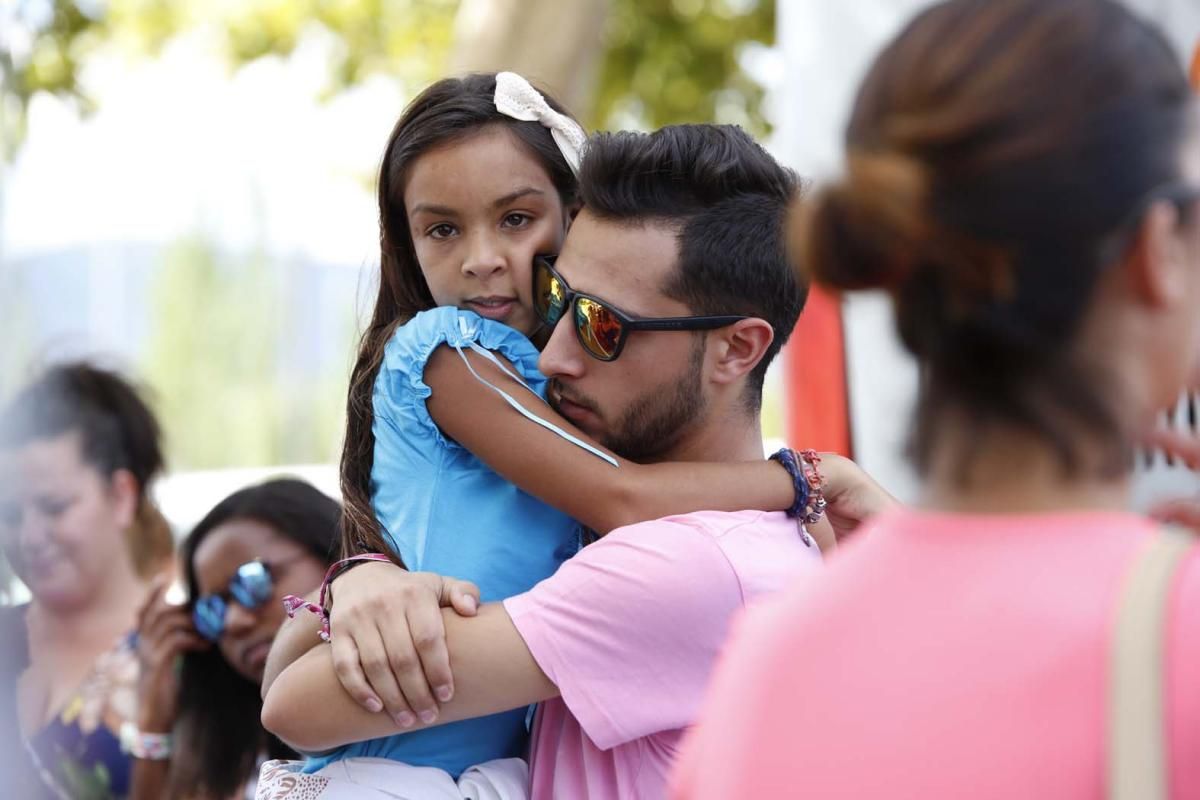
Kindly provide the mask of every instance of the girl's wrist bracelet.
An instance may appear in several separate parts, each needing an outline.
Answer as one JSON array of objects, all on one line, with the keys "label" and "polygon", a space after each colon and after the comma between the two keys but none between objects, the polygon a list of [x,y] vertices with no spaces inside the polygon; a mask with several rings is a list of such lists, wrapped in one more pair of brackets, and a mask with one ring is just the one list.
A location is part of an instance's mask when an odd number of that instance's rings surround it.
[{"label": "girl's wrist bracelet", "polygon": [[369,561],[390,562],[391,560],[387,555],[379,553],[369,553],[353,556],[336,562],[329,567],[322,582],[318,602],[313,603],[295,595],[288,595],[283,598],[283,605],[289,618],[293,618],[299,609],[305,609],[319,617],[322,623],[318,636],[325,642],[330,641],[331,634],[330,630],[329,607],[331,600],[330,585],[333,580],[350,568]]}]

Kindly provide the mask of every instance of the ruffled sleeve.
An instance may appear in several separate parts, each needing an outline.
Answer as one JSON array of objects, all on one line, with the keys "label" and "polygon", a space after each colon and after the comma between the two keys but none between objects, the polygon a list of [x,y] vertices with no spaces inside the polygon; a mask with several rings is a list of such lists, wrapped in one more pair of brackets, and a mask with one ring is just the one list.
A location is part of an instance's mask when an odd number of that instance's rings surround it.
[{"label": "ruffled sleeve", "polygon": [[529,387],[544,398],[546,380],[537,370],[538,351],[526,336],[505,325],[453,307],[439,307],[420,313],[397,330],[386,346],[384,360],[374,389],[374,412],[377,417],[389,421],[403,434],[436,441],[438,445],[456,447],[455,443],[445,438],[427,411],[426,401],[432,392],[424,380],[425,365],[436,348],[444,344],[465,349],[474,343],[507,359]]}]

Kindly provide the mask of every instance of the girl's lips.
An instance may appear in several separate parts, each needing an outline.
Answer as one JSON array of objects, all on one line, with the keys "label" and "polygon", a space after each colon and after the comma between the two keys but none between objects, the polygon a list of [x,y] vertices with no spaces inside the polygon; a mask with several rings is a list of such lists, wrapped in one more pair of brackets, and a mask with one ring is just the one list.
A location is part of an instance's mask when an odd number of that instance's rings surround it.
[{"label": "girl's lips", "polygon": [[468,300],[465,304],[468,308],[482,317],[495,320],[503,320],[513,311],[517,304],[515,299],[488,298],[484,300]]}]

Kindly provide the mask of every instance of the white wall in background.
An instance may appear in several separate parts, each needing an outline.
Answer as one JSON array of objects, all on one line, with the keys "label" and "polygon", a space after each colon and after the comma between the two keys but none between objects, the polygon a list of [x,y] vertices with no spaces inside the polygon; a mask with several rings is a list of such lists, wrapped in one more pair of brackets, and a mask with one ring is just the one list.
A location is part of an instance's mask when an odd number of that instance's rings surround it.
[{"label": "white wall in background", "polygon": [[[778,0],[778,45],[784,65],[783,74],[774,81],[772,105],[778,125],[773,151],[803,175],[820,181],[840,170],[842,133],[858,85],[878,50],[920,9],[931,4],[925,0]],[[893,316],[885,297],[866,293],[846,300],[847,371],[855,452],[860,463],[903,500],[915,499],[916,479],[903,454],[916,387],[916,368],[895,337]],[[1162,25],[1184,58],[1200,39],[1200,0],[1128,0],[1129,6]],[[1200,489],[1200,478],[1179,468],[1169,469],[1159,460],[1152,474],[1140,476],[1134,493],[1140,506],[1159,496]]]}]

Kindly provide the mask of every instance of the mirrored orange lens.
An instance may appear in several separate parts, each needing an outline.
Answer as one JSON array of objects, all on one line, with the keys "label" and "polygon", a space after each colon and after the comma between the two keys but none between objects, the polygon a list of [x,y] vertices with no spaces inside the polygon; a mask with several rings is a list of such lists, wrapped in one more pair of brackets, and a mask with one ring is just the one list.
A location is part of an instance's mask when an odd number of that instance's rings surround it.
[{"label": "mirrored orange lens", "polygon": [[536,271],[535,296],[536,311],[545,323],[551,325],[556,324],[561,317],[564,310],[566,295],[566,290],[562,282],[543,264],[539,264]]},{"label": "mirrored orange lens", "polygon": [[578,297],[575,304],[576,323],[584,347],[599,358],[607,360],[614,358],[621,339],[622,323],[608,308],[588,298]]}]

